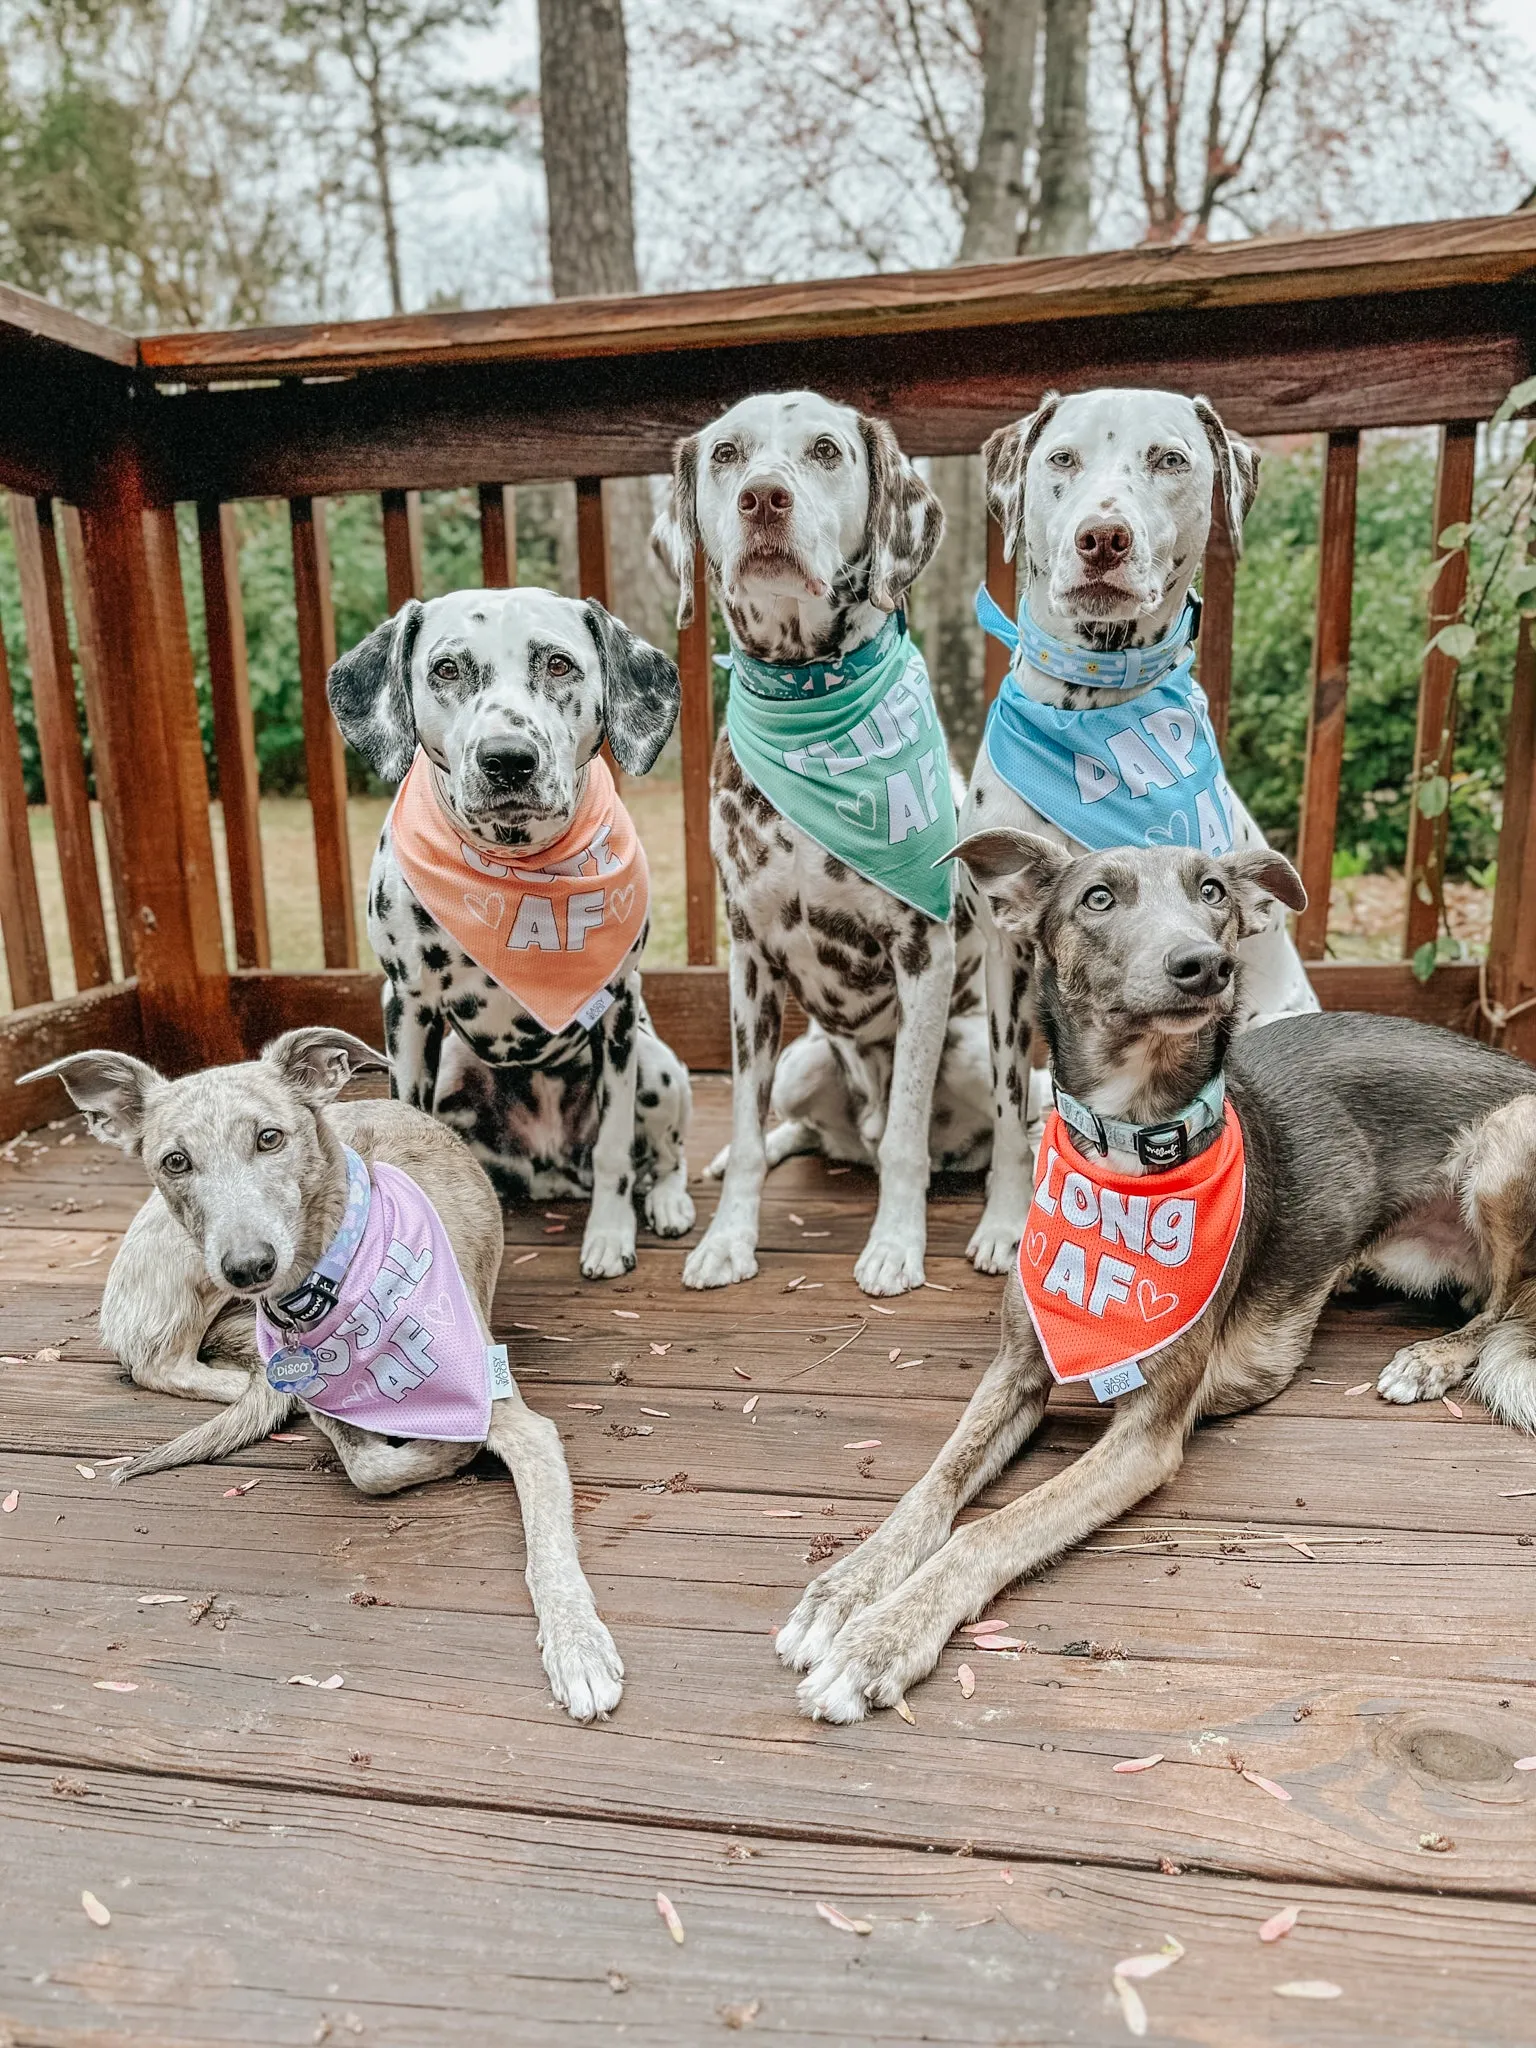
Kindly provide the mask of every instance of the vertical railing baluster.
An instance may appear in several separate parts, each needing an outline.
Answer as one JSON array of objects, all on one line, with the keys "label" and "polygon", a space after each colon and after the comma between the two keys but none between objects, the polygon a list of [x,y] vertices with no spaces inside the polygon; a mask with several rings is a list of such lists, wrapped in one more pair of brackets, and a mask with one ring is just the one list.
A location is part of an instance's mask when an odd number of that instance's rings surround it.
[{"label": "vertical railing baluster", "polygon": [[259,780],[250,695],[247,645],[239,571],[239,542],[234,507],[205,499],[197,504],[213,722],[237,964],[249,968],[270,968],[271,958],[259,813]]},{"label": "vertical railing baluster", "polygon": [[[1004,558],[1005,535],[997,519],[989,513],[986,530],[986,587],[993,600],[1010,619],[1015,618],[1017,607],[1017,561]],[[1009,668],[1011,658],[1009,649],[988,634],[984,648],[984,707],[989,708],[996,697]]]},{"label": "vertical railing baluster", "polygon": [[714,731],[711,602],[703,550],[697,549],[694,564],[694,612],[689,624],[678,630],[678,660],[682,689],[680,717],[688,964],[713,965],[716,958],[716,876],[709,838],[710,779],[715,737]]},{"label": "vertical railing baluster", "polygon": [[388,609],[392,616],[411,598],[420,599],[423,593],[423,545],[420,494],[416,491],[388,489],[382,493],[382,508]]},{"label": "vertical railing baluster", "polygon": [[348,822],[345,750],[326,697],[326,678],[337,656],[324,499],[294,498],[290,510],[306,769],[315,841],[324,964],[329,968],[352,968],[358,963]]},{"label": "vertical railing baluster", "polygon": [[1524,616],[1518,626],[1510,717],[1506,733],[1503,805],[1487,972],[1489,1002],[1501,1012],[1511,1012],[1532,1003],[1496,1034],[1498,1043],[1527,1060],[1536,1060],[1536,883],[1536,624]]},{"label": "vertical railing baluster", "polygon": [[[1426,784],[1452,773],[1455,739],[1457,662],[1439,649],[1430,648],[1423,660],[1419,691],[1413,775],[1410,787],[1405,867],[1407,894],[1403,947],[1405,958],[1438,939],[1449,819],[1448,800],[1433,817],[1422,811],[1420,797]],[[1438,558],[1441,532],[1470,518],[1474,489],[1477,422],[1459,421],[1442,426],[1434,494],[1432,550]],[[1460,617],[1467,587],[1468,560],[1465,548],[1445,553],[1429,596],[1427,641]]]},{"label": "vertical railing baluster", "polygon": [[[601,477],[576,478],[576,519],[579,595],[610,608],[610,571],[608,541]],[[623,774],[605,737],[601,751],[612,772],[616,786],[622,788]]]},{"label": "vertical railing baluster", "polygon": [[1328,435],[1320,520],[1318,585],[1304,777],[1298,840],[1298,866],[1308,897],[1307,908],[1298,916],[1295,935],[1303,959],[1321,959],[1325,953],[1343,757],[1351,638],[1359,440],[1358,430],[1345,430]]},{"label": "vertical railing baluster", "polygon": [[107,842],[112,901],[123,976],[130,977],[135,973],[135,929],[126,883],[127,846],[122,808],[114,779],[114,761],[105,737],[109,725],[102,699],[102,666],[79,510],[68,503],[62,507],[66,557],[88,731],[91,737],[93,778]]},{"label": "vertical railing baluster", "polygon": [[52,818],[77,988],[86,989],[110,983],[112,972],[96,857],[63,589],[51,500],[10,494],[10,512],[33,685],[33,698],[46,794]]},{"label": "vertical railing baluster", "polygon": [[24,776],[4,638],[0,633],[0,935],[4,941],[12,1007],[21,1008],[50,1001],[53,992],[30,838]]},{"label": "vertical railing baluster", "polygon": [[507,485],[481,483],[478,490],[481,546],[482,584],[487,588],[514,588],[518,580],[516,538],[516,503],[514,487]]}]

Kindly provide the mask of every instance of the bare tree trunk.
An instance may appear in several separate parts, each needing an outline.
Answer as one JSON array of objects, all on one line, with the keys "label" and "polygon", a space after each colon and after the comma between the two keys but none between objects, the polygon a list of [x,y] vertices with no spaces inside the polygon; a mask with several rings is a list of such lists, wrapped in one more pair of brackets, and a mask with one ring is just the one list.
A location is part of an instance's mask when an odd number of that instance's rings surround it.
[{"label": "bare tree trunk", "polygon": [[1046,30],[1042,120],[1038,175],[1038,212],[1030,249],[1041,254],[1079,253],[1086,248],[1089,236],[1091,199],[1087,94],[1091,0],[1045,0]]},{"label": "bare tree trunk", "polygon": [[[638,292],[628,116],[627,47],[622,0],[539,0],[541,106],[552,286],[557,297]],[[653,513],[648,479],[615,479],[604,492],[609,542],[610,593],[614,610],[646,638],[668,645],[674,636],[672,599],[648,545]]]},{"label": "bare tree trunk", "polygon": [[[915,594],[914,611],[922,633],[934,694],[955,764],[968,775],[979,744],[982,726],[984,639],[974,617],[974,593],[985,572],[986,514],[980,460],[969,455],[935,458],[930,479],[946,510],[946,537]],[[1041,0],[991,0],[982,14],[983,114],[974,167],[967,182],[965,223],[957,260],[966,263],[1008,260],[1018,254],[1024,221],[1024,159],[1033,136],[1033,98]]]}]

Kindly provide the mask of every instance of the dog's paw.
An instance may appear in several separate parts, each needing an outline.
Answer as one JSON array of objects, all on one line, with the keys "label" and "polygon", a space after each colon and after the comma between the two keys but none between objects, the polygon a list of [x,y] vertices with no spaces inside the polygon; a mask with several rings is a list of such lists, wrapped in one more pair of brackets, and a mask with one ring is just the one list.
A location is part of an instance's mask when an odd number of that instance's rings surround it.
[{"label": "dog's paw", "polygon": [[610,1226],[588,1224],[581,1248],[581,1271],[589,1279],[619,1277],[633,1270],[636,1260],[634,1220],[631,1214],[624,1222]]},{"label": "dog's paw", "polygon": [[906,1238],[876,1233],[868,1241],[855,1266],[854,1279],[861,1290],[872,1296],[896,1295],[921,1286],[924,1281],[924,1246],[922,1233]]},{"label": "dog's paw", "polygon": [[755,1276],[758,1270],[755,1245],[747,1233],[717,1233],[710,1231],[684,1262],[683,1285],[696,1289],[716,1288],[747,1280]]},{"label": "dog's paw", "polygon": [[1384,1399],[1403,1404],[1439,1399],[1468,1376],[1469,1362],[1462,1356],[1448,1353],[1441,1348],[1441,1341],[1430,1340],[1400,1349],[1383,1370],[1377,1382],[1377,1391]]},{"label": "dog's paw", "polygon": [[945,1634],[930,1644],[931,1631],[915,1626],[909,1603],[898,1596],[851,1618],[798,1687],[797,1696],[802,1712],[812,1718],[847,1724],[862,1719],[871,1708],[893,1708],[911,1686],[929,1674],[942,1650]]},{"label": "dog's paw", "polygon": [[967,1246],[967,1255],[978,1272],[989,1274],[1003,1274],[1011,1271],[1018,1252],[1019,1233],[1006,1219],[996,1218],[984,1213]]},{"label": "dog's paw", "polygon": [[713,1180],[723,1179],[728,1165],[731,1147],[727,1143],[713,1158],[705,1169],[704,1177]]},{"label": "dog's paw", "polygon": [[542,1636],[542,1660],[554,1698],[577,1721],[586,1722],[605,1717],[620,1703],[624,1667],[610,1633],[594,1610],[584,1614],[566,1614],[552,1620]]},{"label": "dog's paw", "polygon": [[807,1588],[787,1622],[781,1626],[774,1641],[778,1656],[791,1669],[806,1671],[825,1657],[850,1617],[876,1602],[902,1580],[898,1562],[883,1564],[878,1535],[815,1579]]},{"label": "dog's paw", "polygon": [[687,1190],[685,1172],[680,1170],[659,1182],[648,1191],[644,1199],[646,1218],[651,1229],[658,1235],[669,1238],[684,1235],[695,1223],[695,1205]]}]

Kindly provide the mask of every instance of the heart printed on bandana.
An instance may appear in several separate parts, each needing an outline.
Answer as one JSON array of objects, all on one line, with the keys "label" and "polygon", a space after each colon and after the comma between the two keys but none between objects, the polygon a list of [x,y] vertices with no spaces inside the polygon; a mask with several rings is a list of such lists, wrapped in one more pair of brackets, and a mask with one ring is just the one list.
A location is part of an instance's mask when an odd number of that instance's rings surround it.
[{"label": "heart printed on bandana", "polygon": [[1172,1293],[1160,1293],[1151,1278],[1142,1278],[1137,1285],[1137,1302],[1144,1320],[1151,1322],[1159,1320],[1177,1310],[1180,1303],[1179,1295]]},{"label": "heart printed on bandana", "polygon": [[621,923],[627,921],[633,908],[636,892],[634,883],[630,883],[621,888],[614,889],[609,893],[608,902],[615,921]]},{"label": "heart printed on bandana", "polygon": [[471,891],[466,891],[463,896],[464,906],[477,921],[494,928],[499,926],[505,913],[505,898],[488,892],[485,896],[478,896]]},{"label": "heart printed on bandana", "polygon": [[836,807],[837,813],[850,824],[870,833],[876,832],[878,828],[878,810],[877,799],[872,791],[864,791],[856,799],[846,798],[838,800]]},{"label": "heart printed on bandana", "polygon": [[447,1292],[443,1292],[431,1303],[422,1303],[420,1312],[426,1320],[439,1328],[446,1329],[452,1326],[454,1319],[454,1307]]},{"label": "heart printed on bandana", "polygon": [[1026,1249],[1029,1262],[1038,1269],[1043,1265],[1048,1249],[1048,1239],[1043,1231],[1030,1232],[1026,1241]]},{"label": "heart printed on bandana", "polygon": [[1172,813],[1164,824],[1149,827],[1145,834],[1145,843],[1149,845],[1188,846],[1192,844],[1190,818],[1183,810]]}]

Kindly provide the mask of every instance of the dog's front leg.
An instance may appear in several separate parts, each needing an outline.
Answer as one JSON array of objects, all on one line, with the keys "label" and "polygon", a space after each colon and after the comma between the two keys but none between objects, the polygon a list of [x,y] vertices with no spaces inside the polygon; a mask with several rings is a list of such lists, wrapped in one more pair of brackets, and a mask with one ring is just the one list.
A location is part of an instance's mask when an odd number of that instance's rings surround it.
[{"label": "dog's front leg", "polygon": [[587,1721],[610,1713],[622,1695],[623,1665],[611,1635],[599,1616],[579,1558],[574,1525],[574,1503],[568,1469],[556,1427],[548,1418],[533,1413],[516,1390],[510,1398],[494,1401],[487,1446],[507,1464],[514,1478],[524,1527],[527,1558],[526,1579],[535,1614],[544,1666],[556,1699],[576,1720]]},{"label": "dog's front leg", "polygon": [[977,1271],[1002,1274],[1011,1268],[1033,1191],[1032,1153],[1028,1135],[1031,1025],[1028,1007],[1029,963],[1010,934],[993,924],[986,960],[986,985],[994,1103],[993,1149],[984,1212],[966,1250]]},{"label": "dog's front leg", "polygon": [[629,1272],[635,1266],[636,1222],[633,1195],[637,1052],[636,1041],[640,1002],[639,971],[631,970],[619,984],[616,996],[594,1033],[598,1072],[598,1122],[592,1157],[592,1195],[581,1251],[581,1270],[587,1278],[614,1277]]},{"label": "dog's front leg", "polygon": [[862,1718],[871,1706],[890,1707],[932,1670],[954,1630],[1015,1579],[1027,1575],[1121,1515],[1179,1471],[1194,1406],[1187,1375],[1177,1375],[1178,1387],[1150,1385],[1121,1399],[1107,1431],[1076,1463],[997,1512],[960,1530],[894,1591],[850,1619],[798,1689],[802,1710],[813,1717],[848,1723]]},{"label": "dog's front leg", "polygon": [[778,1654],[792,1668],[804,1671],[824,1657],[848,1619],[893,1592],[948,1539],[956,1513],[1001,1472],[1036,1428],[1045,1410],[1051,1380],[1015,1279],[1004,1294],[1002,1343],[997,1357],[974,1392],[956,1428],[927,1473],[904,1496],[880,1528],[858,1548],[812,1582],[775,1640]]},{"label": "dog's front leg", "polygon": [[388,1058],[392,1096],[430,1114],[434,1111],[445,1024],[437,993],[390,980],[386,985],[384,1005],[385,1048]]},{"label": "dog's front leg", "polygon": [[880,1181],[879,1200],[870,1236],[854,1270],[857,1285],[871,1295],[893,1296],[923,1283],[933,1095],[953,991],[956,947],[952,928],[915,913],[911,936],[894,944],[893,959],[900,1018],[896,1033],[887,1112],[878,1151]]},{"label": "dog's front leg", "polygon": [[733,1062],[733,1112],[732,1135],[719,1204],[705,1236],[684,1263],[683,1284],[702,1290],[752,1278],[758,1270],[756,1254],[761,1192],[767,1168],[764,1128],[769,1109],[782,1017],[782,990],[761,951],[747,938],[732,936],[729,967]]}]

